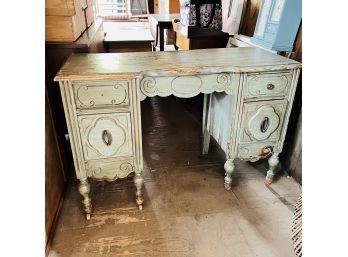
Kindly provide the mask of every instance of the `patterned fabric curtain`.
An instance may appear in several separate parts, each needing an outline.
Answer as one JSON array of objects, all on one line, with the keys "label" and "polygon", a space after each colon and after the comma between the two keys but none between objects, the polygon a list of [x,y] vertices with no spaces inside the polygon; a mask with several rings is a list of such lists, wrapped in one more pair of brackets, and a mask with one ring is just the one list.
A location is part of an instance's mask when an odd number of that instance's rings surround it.
[{"label": "patterned fabric curtain", "polygon": [[[230,34],[231,35],[238,34],[243,10],[246,0],[180,0],[180,5],[181,23],[186,26],[191,25],[195,25],[200,27],[213,29],[217,30],[221,30]],[[200,14],[200,18],[201,19],[197,20],[197,13]],[[197,11],[197,4],[200,8],[198,12]]]},{"label": "patterned fabric curtain", "polygon": [[[222,11],[221,4],[202,4],[200,7],[200,23],[201,27],[206,28],[214,29],[217,30],[221,30],[222,28]],[[191,14],[189,24],[192,25],[197,25],[196,5],[192,5],[191,4],[190,9]]]},{"label": "patterned fabric curtain", "polygon": [[[199,0],[180,0],[180,5],[181,23],[186,26],[190,25],[194,25],[199,27],[220,30],[222,29],[222,9],[221,0],[205,0],[207,1],[202,0],[198,1]],[[197,14],[200,16],[197,20]]]}]

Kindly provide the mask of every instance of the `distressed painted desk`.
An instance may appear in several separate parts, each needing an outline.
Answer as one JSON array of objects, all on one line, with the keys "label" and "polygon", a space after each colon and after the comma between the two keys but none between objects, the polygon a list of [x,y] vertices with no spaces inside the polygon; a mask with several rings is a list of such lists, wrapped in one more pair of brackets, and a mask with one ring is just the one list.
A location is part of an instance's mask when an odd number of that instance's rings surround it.
[{"label": "distressed painted desk", "polygon": [[274,170],[278,162],[278,155],[282,149],[301,65],[297,62],[256,48],[226,48],[222,49],[197,50],[173,52],[129,53],[113,54],[72,54],[54,79],[60,82],[60,86],[70,138],[77,178],[80,180],[79,191],[83,197],[84,207],[88,220],[92,211],[88,178],[111,181],[127,176],[133,172],[136,191],[136,202],[142,210],[143,199],[142,192],[143,180],[142,175],[143,165],[142,152],[141,113],[140,102],[147,97],[173,95],[184,98],[192,97],[204,92],[203,135],[204,133],[203,154],[208,151],[210,134],[214,137],[226,154],[225,173],[225,188],[230,191],[235,158],[253,162],[270,156],[266,181],[271,184],[274,174]]}]

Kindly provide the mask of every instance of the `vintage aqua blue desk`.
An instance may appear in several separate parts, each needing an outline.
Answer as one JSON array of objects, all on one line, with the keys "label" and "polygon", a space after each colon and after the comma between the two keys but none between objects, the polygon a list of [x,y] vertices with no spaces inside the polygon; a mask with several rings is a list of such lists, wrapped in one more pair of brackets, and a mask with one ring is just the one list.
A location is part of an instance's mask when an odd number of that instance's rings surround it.
[{"label": "vintage aqua blue desk", "polygon": [[83,197],[84,207],[88,220],[92,211],[88,178],[111,181],[127,176],[131,173],[135,173],[136,201],[141,210],[143,202],[142,188],[144,180],[142,176],[143,164],[140,102],[147,97],[173,95],[184,98],[193,97],[200,93],[205,93],[203,120],[204,146],[203,152],[207,153],[210,135],[214,137],[226,154],[224,186],[227,190],[231,190],[232,176],[235,168],[234,160],[238,158],[247,161],[256,161],[270,156],[266,180],[271,184],[274,174],[274,170],[278,162],[278,156],[282,149],[301,66],[298,62],[255,48],[225,48],[217,49],[196,50],[173,52],[161,52],[106,54],[72,54],[54,79],[59,81],[71,144],[77,178],[80,180],[79,191]]}]

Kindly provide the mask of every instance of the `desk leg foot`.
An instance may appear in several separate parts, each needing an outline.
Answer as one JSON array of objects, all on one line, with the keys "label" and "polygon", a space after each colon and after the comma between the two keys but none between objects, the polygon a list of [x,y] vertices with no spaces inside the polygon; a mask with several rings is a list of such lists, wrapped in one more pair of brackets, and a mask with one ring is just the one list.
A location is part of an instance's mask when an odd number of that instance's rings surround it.
[{"label": "desk leg foot", "polygon": [[234,159],[227,159],[224,165],[225,173],[225,178],[224,185],[226,190],[231,190],[232,182],[232,175],[234,171],[235,167],[234,163]]},{"label": "desk leg foot", "polygon": [[279,163],[279,156],[278,158],[279,153],[273,153],[271,157],[268,159],[269,169],[267,172],[267,177],[266,175],[265,183],[269,185],[273,183],[273,179],[275,174],[275,170]]},{"label": "desk leg foot", "polygon": [[141,174],[136,174],[134,178],[134,183],[136,187],[136,202],[138,206],[139,210],[141,210],[143,209],[142,205],[144,200],[143,197],[142,193],[142,189],[144,181],[144,180]]},{"label": "desk leg foot", "polygon": [[90,184],[89,184],[87,179],[81,179],[80,182],[78,189],[79,189],[79,193],[82,195],[83,199],[82,203],[84,204],[84,209],[86,214],[86,218],[89,219],[91,214],[92,210],[91,200],[89,196],[90,190]]},{"label": "desk leg foot", "polygon": [[274,175],[266,175],[265,182],[268,186],[269,185],[273,183],[273,181]]}]

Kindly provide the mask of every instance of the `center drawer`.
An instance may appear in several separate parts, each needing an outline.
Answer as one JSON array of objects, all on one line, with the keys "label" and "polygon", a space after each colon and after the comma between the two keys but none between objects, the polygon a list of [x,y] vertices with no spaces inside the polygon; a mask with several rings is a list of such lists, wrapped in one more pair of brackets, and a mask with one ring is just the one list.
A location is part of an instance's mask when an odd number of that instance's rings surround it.
[{"label": "center drawer", "polygon": [[123,80],[117,81],[108,81],[82,82],[77,82],[73,83],[74,98],[77,109],[87,109],[109,107],[129,106],[129,81]]},{"label": "center drawer", "polygon": [[263,74],[257,73],[251,73],[247,74],[246,81],[245,99],[248,99],[262,97],[284,97],[286,96],[291,85],[292,77],[292,71],[276,71],[278,72],[261,73]]},{"label": "center drawer", "polygon": [[131,119],[131,113],[113,113],[111,114],[106,114],[84,115],[78,116],[78,122],[80,133],[82,147],[85,160],[99,159],[123,156],[133,156],[132,128]]}]

